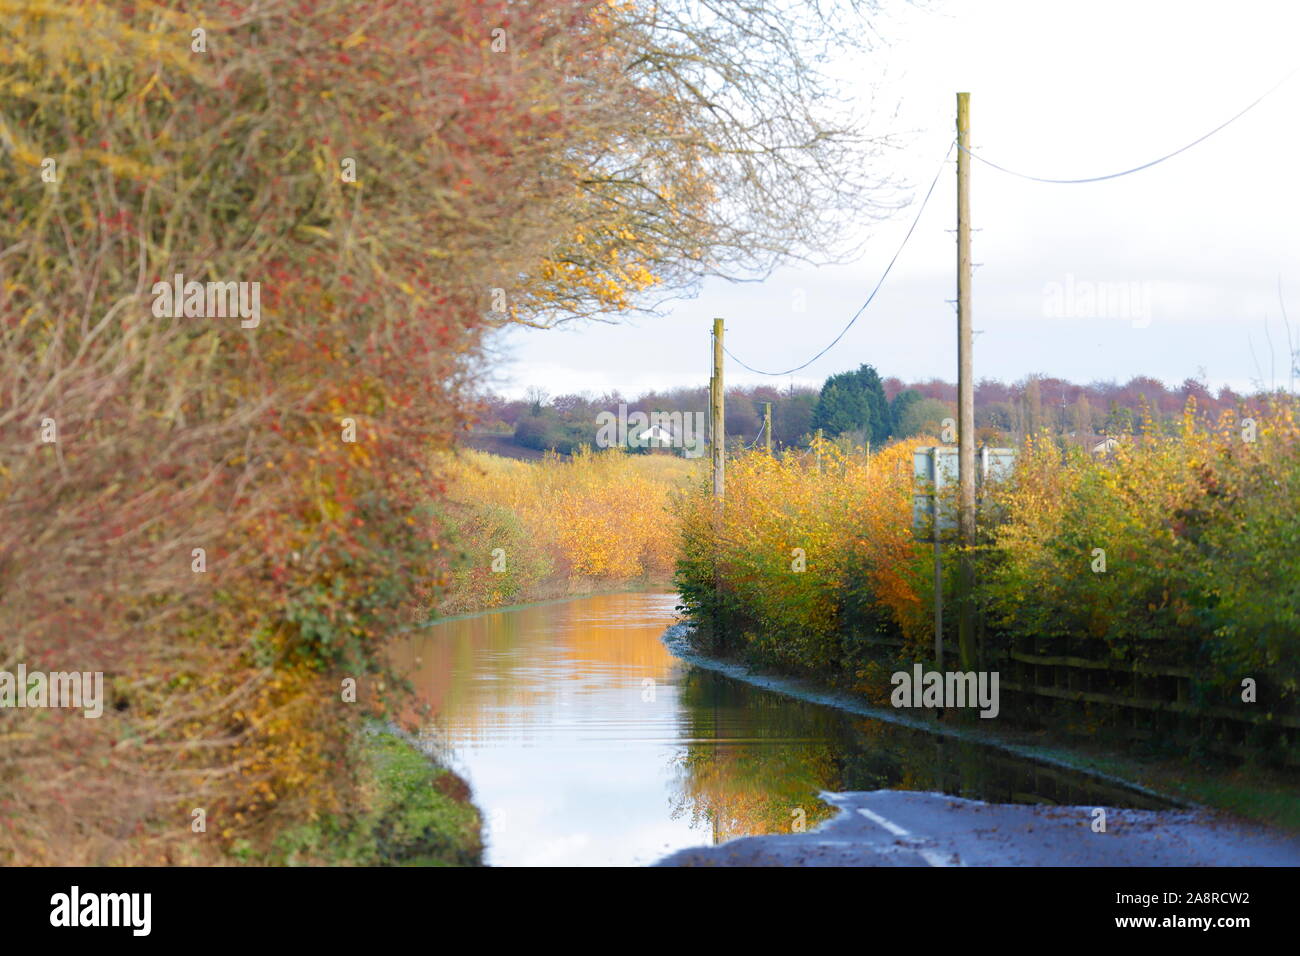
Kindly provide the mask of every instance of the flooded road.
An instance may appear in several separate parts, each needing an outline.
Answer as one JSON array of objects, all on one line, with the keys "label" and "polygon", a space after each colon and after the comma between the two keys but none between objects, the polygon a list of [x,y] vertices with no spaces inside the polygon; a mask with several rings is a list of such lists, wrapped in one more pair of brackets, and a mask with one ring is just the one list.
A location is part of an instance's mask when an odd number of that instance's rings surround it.
[{"label": "flooded road", "polygon": [[450,620],[413,633],[397,644],[396,658],[428,712],[423,722],[471,786],[486,821],[487,863],[491,865],[646,865],[682,848],[717,844],[740,837],[809,829],[837,812],[817,798],[820,791],[929,790],[997,803],[1093,804],[1158,810],[1165,804],[1059,768],[1028,761],[983,745],[952,740],[790,697],[687,664],[673,657],[660,638],[677,619],[673,594],[630,593],[587,597]]}]

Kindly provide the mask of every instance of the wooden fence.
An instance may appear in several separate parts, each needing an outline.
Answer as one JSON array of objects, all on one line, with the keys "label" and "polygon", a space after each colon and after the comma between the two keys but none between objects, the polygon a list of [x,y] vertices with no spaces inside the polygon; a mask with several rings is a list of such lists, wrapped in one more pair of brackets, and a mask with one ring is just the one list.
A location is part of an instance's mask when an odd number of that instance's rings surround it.
[{"label": "wooden fence", "polygon": [[[1113,659],[1103,641],[1067,638],[1037,639],[1008,647],[984,646],[982,669],[998,671],[1001,713],[1016,723],[1087,733],[1101,732],[1136,741],[1149,741],[1236,759],[1266,755],[1289,766],[1300,767],[1300,716],[1293,699],[1290,707],[1279,706],[1277,689],[1260,680],[1255,703],[1241,701],[1241,689],[1209,684],[1193,667],[1168,662],[1173,650],[1163,660],[1127,661]],[[863,640],[883,655],[899,655],[904,642],[872,636]],[[944,642],[944,669],[959,670],[955,641]]]}]

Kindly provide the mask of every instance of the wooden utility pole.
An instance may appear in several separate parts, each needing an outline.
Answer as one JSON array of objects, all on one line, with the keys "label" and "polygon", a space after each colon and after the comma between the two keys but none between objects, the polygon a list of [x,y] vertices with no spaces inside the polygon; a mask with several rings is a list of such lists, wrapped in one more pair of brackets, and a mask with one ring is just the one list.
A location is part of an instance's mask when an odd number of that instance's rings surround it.
[{"label": "wooden utility pole", "polygon": [[973,671],[977,668],[975,637],[973,595],[973,568],[970,549],[974,545],[976,527],[972,344],[970,222],[970,140],[969,93],[959,92],[957,96],[957,232],[958,380],[959,562],[958,599],[958,632],[960,667],[964,671]]},{"label": "wooden utility pole", "polygon": [[713,494],[715,498],[722,499],[724,495],[725,441],[723,375],[723,344],[724,322],[723,318],[715,318],[713,324],[713,364],[710,391],[710,396]]},{"label": "wooden utility pole", "polygon": [[764,402],[764,430],[766,446],[766,450],[769,456],[772,454],[772,402]]}]

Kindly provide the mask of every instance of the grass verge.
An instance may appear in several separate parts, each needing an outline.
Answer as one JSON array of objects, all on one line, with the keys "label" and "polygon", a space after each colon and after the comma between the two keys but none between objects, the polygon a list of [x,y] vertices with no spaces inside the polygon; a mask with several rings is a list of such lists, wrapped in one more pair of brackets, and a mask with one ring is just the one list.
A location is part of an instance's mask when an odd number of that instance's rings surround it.
[{"label": "grass verge", "polygon": [[271,865],[405,866],[482,866],[482,821],[465,780],[428,757],[414,738],[394,726],[377,723],[368,724],[357,744],[361,778],[361,803],[348,818],[326,817],[284,833],[276,840]]}]

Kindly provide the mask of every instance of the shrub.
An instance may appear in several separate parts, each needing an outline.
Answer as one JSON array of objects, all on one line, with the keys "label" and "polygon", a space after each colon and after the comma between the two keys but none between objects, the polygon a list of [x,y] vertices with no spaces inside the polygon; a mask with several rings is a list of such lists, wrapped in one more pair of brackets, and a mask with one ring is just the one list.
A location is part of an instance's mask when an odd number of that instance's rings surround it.
[{"label": "shrub", "polygon": [[[1118,661],[1192,666],[1199,675],[1198,699],[1225,701],[1247,676],[1259,682],[1261,714],[1294,710],[1300,653],[1300,434],[1293,405],[1279,401],[1259,424],[1257,441],[1244,441],[1237,430],[1198,421],[1192,404],[1176,429],[1158,429],[1148,420],[1139,439],[1126,438],[1111,457],[1096,457],[1040,434],[1025,443],[1011,479],[986,488],[981,507],[981,538],[972,554],[977,573],[975,600],[989,644],[1006,647],[1057,638]],[[703,480],[679,504],[682,535],[676,582],[703,643],[721,653],[741,653],[783,669],[827,675],[878,692],[879,663],[931,660],[933,590],[930,546],[916,543],[910,533],[911,454],[922,438],[886,447],[868,463],[824,442],[802,455],[744,454],[728,462],[725,502],[716,504]],[[793,548],[804,549],[807,570],[797,570]],[[897,652],[872,644],[878,637],[899,645]]]},{"label": "shrub", "polygon": [[[629,455],[617,449],[595,452],[582,448],[569,460],[550,455],[538,462],[524,462],[471,451],[443,461],[440,467],[448,473],[448,511],[455,515],[460,566],[453,572],[451,586],[438,609],[443,615],[643,580],[667,581],[673,568],[676,519],[668,508],[671,497],[689,475],[701,471],[702,462],[657,455]],[[503,548],[507,572],[491,571],[494,548]]]}]

